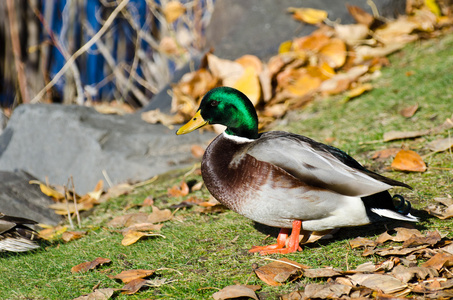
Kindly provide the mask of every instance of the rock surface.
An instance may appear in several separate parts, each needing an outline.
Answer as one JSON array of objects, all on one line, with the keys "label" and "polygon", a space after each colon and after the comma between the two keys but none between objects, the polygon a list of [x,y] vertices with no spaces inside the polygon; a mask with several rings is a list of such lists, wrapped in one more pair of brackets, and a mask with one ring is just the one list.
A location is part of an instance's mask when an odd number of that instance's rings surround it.
[{"label": "rock surface", "polygon": [[175,136],[176,129],[171,130],[161,124],[151,125],[141,120],[138,114],[125,116],[103,115],[88,107],[37,104],[39,105],[22,105],[15,110],[6,128],[0,138],[0,170],[8,171],[23,170],[43,181],[47,178],[51,184],[66,185],[69,177],[73,176],[77,193],[83,194],[94,189],[98,180],[104,179],[103,169],[114,184],[130,180],[140,181],[173,169],[189,165],[194,162],[190,149],[192,144],[204,144],[215,135],[211,133],[201,134],[197,132],[189,135]]},{"label": "rock surface", "polygon": [[41,192],[39,186],[34,184],[32,186],[28,181],[37,179],[23,171],[14,172],[0,171],[0,212],[10,216],[23,217],[36,221],[43,224],[54,225],[58,224],[62,218],[47,207],[55,202]]}]

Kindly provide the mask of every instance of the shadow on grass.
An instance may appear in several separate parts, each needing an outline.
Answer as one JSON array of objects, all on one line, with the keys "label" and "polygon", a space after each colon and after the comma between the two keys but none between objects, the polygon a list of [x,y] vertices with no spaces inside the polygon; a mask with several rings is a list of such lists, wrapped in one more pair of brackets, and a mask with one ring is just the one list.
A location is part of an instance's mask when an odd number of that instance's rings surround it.
[{"label": "shadow on grass", "polygon": [[[371,238],[398,227],[405,227],[414,228],[420,231],[428,229],[422,224],[436,217],[429,214],[423,210],[412,209],[411,214],[419,218],[420,222],[414,223],[395,220],[387,222],[379,222],[361,226],[347,227],[340,228],[337,232],[333,234],[333,238],[330,239],[320,240],[312,244],[303,245],[303,247],[316,248],[320,246],[326,245],[332,242],[351,240],[358,237],[366,237]],[[276,238],[280,230],[279,228],[272,227],[255,222],[254,225],[255,229],[262,233]]]}]

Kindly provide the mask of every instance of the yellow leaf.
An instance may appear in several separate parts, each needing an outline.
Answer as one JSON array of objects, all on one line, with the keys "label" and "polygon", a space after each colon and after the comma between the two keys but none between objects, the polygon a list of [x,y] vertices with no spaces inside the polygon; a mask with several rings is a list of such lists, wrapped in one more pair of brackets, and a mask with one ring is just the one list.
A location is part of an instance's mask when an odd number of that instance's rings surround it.
[{"label": "yellow leaf", "polygon": [[40,188],[42,192],[43,193],[48,196],[49,196],[57,200],[59,200],[64,199],[64,195],[61,193],[57,191],[42,183],[40,183]]},{"label": "yellow leaf", "polygon": [[368,83],[366,83],[358,86],[352,89],[346,94],[346,98],[345,100],[347,101],[358,96],[359,96],[365,92],[372,90],[373,88],[372,84]]},{"label": "yellow leaf", "polygon": [[185,13],[186,9],[182,3],[178,1],[171,1],[167,3],[163,9],[163,11],[165,18],[168,23],[172,23],[178,19],[181,15]]},{"label": "yellow leaf", "polygon": [[441,11],[436,1],[437,0],[424,0],[425,4],[428,9],[437,16],[441,16]]},{"label": "yellow leaf", "polygon": [[320,23],[326,19],[328,15],[327,11],[310,8],[297,8],[291,7],[287,10],[292,13],[293,13],[293,18],[300,21],[310,24],[316,24]]},{"label": "yellow leaf", "polygon": [[260,100],[261,94],[261,90],[258,75],[253,67],[249,66],[245,70],[244,74],[234,83],[233,87],[244,93],[252,102],[255,107]]},{"label": "yellow leaf", "polygon": [[124,237],[121,243],[123,246],[127,246],[131,245],[135,243],[141,238],[147,235],[146,233],[132,230],[128,230],[124,235]]},{"label": "yellow leaf", "polygon": [[245,68],[249,67],[253,67],[258,75],[262,70],[263,68],[261,60],[256,56],[252,55],[244,55],[234,61],[240,64]]},{"label": "yellow leaf", "polygon": [[290,52],[292,47],[292,42],[293,41],[289,40],[287,41],[286,41],[280,44],[278,51],[279,54]]}]

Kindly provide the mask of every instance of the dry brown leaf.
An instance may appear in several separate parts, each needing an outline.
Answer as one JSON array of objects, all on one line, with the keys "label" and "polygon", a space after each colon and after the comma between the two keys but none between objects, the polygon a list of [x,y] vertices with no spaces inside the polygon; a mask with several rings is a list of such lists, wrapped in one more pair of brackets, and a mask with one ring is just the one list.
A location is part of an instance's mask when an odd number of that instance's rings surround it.
[{"label": "dry brown leaf", "polygon": [[182,181],[180,185],[176,185],[169,189],[168,190],[167,192],[168,196],[173,197],[179,197],[188,195],[189,191],[189,188],[186,182],[184,181]]},{"label": "dry brown leaf", "polygon": [[449,267],[453,266],[453,255],[446,253],[437,253],[427,261],[421,265],[422,267],[429,268],[433,268],[437,270],[439,270],[444,267]]},{"label": "dry brown leaf", "polygon": [[155,273],[155,270],[137,269],[133,269],[135,270],[126,270],[116,275],[112,276],[113,275],[108,275],[109,278],[114,279],[118,279],[122,281],[124,283],[128,283],[136,279],[145,278],[150,276]]},{"label": "dry brown leaf", "polygon": [[160,231],[163,226],[163,224],[145,223],[136,223],[138,224],[134,224],[122,230],[122,232],[126,232],[130,230],[137,231]]},{"label": "dry brown leaf", "polygon": [[400,280],[405,283],[407,283],[413,279],[414,278],[418,279],[419,280],[423,280],[427,278],[433,278],[439,276],[438,272],[434,269],[433,268],[421,267],[411,267],[409,268],[402,265],[398,265],[391,272],[394,277]]},{"label": "dry brown leaf", "polygon": [[141,113],[141,119],[146,122],[152,124],[160,123],[170,128],[171,130],[173,124],[179,124],[184,122],[184,118],[180,115],[179,114],[173,115],[166,114],[161,112],[159,109],[154,109],[156,110],[152,110]]},{"label": "dry brown leaf", "polygon": [[377,151],[373,154],[372,159],[381,161],[384,160],[389,159],[387,158],[393,157],[402,149],[400,148],[387,148],[389,149],[385,149]]},{"label": "dry brown leaf", "polygon": [[267,284],[274,286],[279,286],[291,277],[296,277],[302,274],[302,269],[307,267],[296,262],[283,258],[281,259],[273,262],[258,268],[254,270],[257,276],[263,281]]},{"label": "dry brown leaf", "polygon": [[408,286],[400,280],[390,275],[382,274],[365,274],[359,273],[352,275],[348,276],[352,281],[358,284],[369,288],[377,291],[381,291],[387,294],[394,293],[405,289]]},{"label": "dry brown leaf", "polygon": [[94,269],[101,265],[111,263],[111,260],[107,258],[103,258],[99,257],[95,259],[95,260],[87,262],[82,263],[71,268],[71,272],[73,273],[84,272]]},{"label": "dry brown leaf", "polygon": [[237,62],[225,59],[221,59],[216,56],[212,54],[208,54],[207,59],[210,71],[214,76],[223,80],[224,85],[230,84],[230,86],[235,82],[243,75],[244,71],[244,67]]},{"label": "dry brown leaf", "polygon": [[329,267],[325,267],[327,268],[308,269],[304,269],[303,272],[303,276],[309,278],[325,278],[325,277],[329,278],[342,275],[343,274],[339,271]]},{"label": "dry brown leaf", "polygon": [[368,60],[378,57],[383,57],[403,48],[407,43],[395,43],[397,42],[379,47],[374,47],[366,45],[358,46],[355,49],[355,53],[354,64],[358,65]]},{"label": "dry brown leaf", "polygon": [[403,245],[401,246],[406,247],[413,247],[426,244],[432,246],[433,246],[440,241],[441,241],[442,237],[438,231],[433,231],[435,232],[430,232],[426,233],[426,236],[422,236],[422,237],[414,235],[408,239],[404,241]]},{"label": "dry brown leaf", "polygon": [[406,44],[415,40],[418,39],[418,35],[410,35],[413,31],[419,27],[419,25],[406,16],[401,16],[393,22],[388,22],[383,26],[375,30],[374,34],[374,38],[385,45],[398,44]]},{"label": "dry brown leaf", "polygon": [[56,214],[63,215],[67,215],[69,211],[70,214],[75,213],[76,211],[84,211],[89,210],[94,207],[94,203],[84,202],[86,203],[78,203],[77,205],[77,210],[75,205],[73,202],[68,203],[64,202],[58,202],[60,203],[55,203],[48,206],[50,208],[54,210]]},{"label": "dry brown leaf", "polygon": [[351,15],[356,21],[357,23],[362,24],[368,27],[369,28],[372,24],[374,21],[374,17],[370,14],[366,12],[361,8],[357,6],[346,4],[346,6],[348,10]]},{"label": "dry brown leaf", "polygon": [[114,198],[123,195],[127,194],[133,190],[133,186],[131,184],[127,183],[123,183],[110,187],[104,195],[103,193],[98,201],[100,203],[102,203],[110,199],[110,198]]},{"label": "dry brown leaf", "polygon": [[304,22],[310,24],[317,24],[322,22],[327,18],[328,14],[327,11],[310,8],[300,8],[290,7],[287,11],[293,14],[293,18],[299,21]]},{"label": "dry brown leaf", "polygon": [[139,291],[142,287],[146,285],[148,281],[145,279],[139,278],[131,281],[124,286],[122,288],[123,291],[122,294],[132,295]]},{"label": "dry brown leaf", "polygon": [[65,231],[62,235],[62,239],[66,242],[68,242],[76,240],[81,238],[87,234],[87,232],[85,231]]},{"label": "dry brown leaf", "polygon": [[39,232],[39,236],[44,239],[50,241],[56,238],[61,235],[66,231],[67,231],[68,227],[66,226],[57,225],[56,227],[51,226],[40,231]]},{"label": "dry brown leaf", "polygon": [[326,284],[306,284],[304,291],[304,298],[300,299],[340,299],[341,296],[345,295],[349,295],[350,291],[351,291],[352,287],[347,285],[332,283]]},{"label": "dry brown leaf", "polygon": [[430,150],[434,152],[442,152],[451,149],[453,146],[453,138],[442,138],[444,139],[439,139],[429,142],[427,145]]},{"label": "dry brown leaf", "polygon": [[413,116],[418,109],[418,103],[404,108],[400,111],[400,113],[403,117],[410,118]]},{"label": "dry brown leaf", "polygon": [[369,29],[366,25],[362,24],[349,24],[345,25],[341,24],[335,24],[334,27],[336,36],[342,40],[347,44],[351,46],[354,46],[360,43],[362,43],[369,34]]},{"label": "dry brown leaf", "polygon": [[250,100],[255,107],[257,105],[261,97],[261,91],[260,82],[258,76],[258,74],[253,66],[247,66],[243,74],[232,86],[234,88],[240,91],[246,95]]},{"label": "dry brown leaf", "polygon": [[162,210],[155,206],[152,206],[153,211],[151,212],[153,213],[149,214],[146,221],[149,223],[158,223],[166,221],[171,220],[173,216],[171,211],[168,209],[164,209]]},{"label": "dry brown leaf", "polygon": [[212,296],[215,300],[219,300],[230,299],[246,297],[247,298],[251,298],[257,300],[259,299],[256,294],[254,290],[244,285],[231,285],[233,286],[228,286],[213,294]]},{"label": "dry brown leaf", "polygon": [[134,112],[134,110],[131,106],[126,103],[120,101],[114,100],[115,101],[108,102],[104,102],[98,103],[94,102],[93,105],[94,109],[99,113],[104,114],[109,114],[122,115],[129,114]]},{"label": "dry brown leaf", "polygon": [[343,66],[346,60],[346,45],[341,39],[337,38],[331,38],[327,44],[322,47],[319,51],[320,61],[322,62],[326,62],[331,68],[335,69]]},{"label": "dry brown leaf", "polygon": [[93,292],[86,295],[81,296],[73,299],[74,300],[106,300],[111,299],[114,293],[117,289],[111,288],[103,288],[101,289],[97,289],[93,291]]},{"label": "dry brown leaf", "polygon": [[376,246],[376,242],[366,238],[358,237],[350,241],[349,242],[349,243],[352,249],[362,247],[374,247]]},{"label": "dry brown leaf", "polygon": [[414,151],[410,150],[406,150],[402,149],[396,155],[391,165],[394,170],[402,171],[415,172],[425,172],[427,168],[426,165],[420,155]]},{"label": "dry brown leaf", "polygon": [[297,52],[298,51],[302,51],[307,50],[314,53],[318,52],[322,47],[329,43],[330,38],[328,36],[321,32],[317,32],[315,31],[310,35],[294,39],[293,42],[293,50]]},{"label": "dry brown leaf", "polygon": [[450,195],[446,195],[449,197],[443,198],[434,198],[435,201],[439,203],[439,204],[427,206],[429,207],[425,209],[428,213],[434,215],[440,219],[444,219],[451,218],[453,217],[453,200]]},{"label": "dry brown leaf", "polygon": [[176,1],[171,1],[167,2],[165,6],[163,8],[163,13],[167,22],[172,23],[182,16],[185,13],[186,9],[184,5],[179,1],[174,0]]},{"label": "dry brown leaf", "polygon": [[323,82],[320,87],[320,91],[325,94],[336,94],[342,92],[348,88],[352,82],[356,81],[357,79],[368,71],[368,66],[363,65],[359,66],[353,67],[346,72],[337,74],[331,78]]}]

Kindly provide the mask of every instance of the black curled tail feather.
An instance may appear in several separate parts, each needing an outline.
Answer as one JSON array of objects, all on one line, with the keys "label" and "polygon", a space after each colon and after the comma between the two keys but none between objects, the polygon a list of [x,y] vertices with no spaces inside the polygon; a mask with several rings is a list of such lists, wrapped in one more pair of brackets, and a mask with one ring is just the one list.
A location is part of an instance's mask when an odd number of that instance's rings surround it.
[{"label": "black curled tail feather", "polygon": [[396,194],[391,198],[395,201],[399,201],[399,203],[395,206],[395,210],[399,213],[403,215],[407,215],[410,213],[411,209],[411,203],[408,201],[404,199],[404,197],[398,194]]}]

